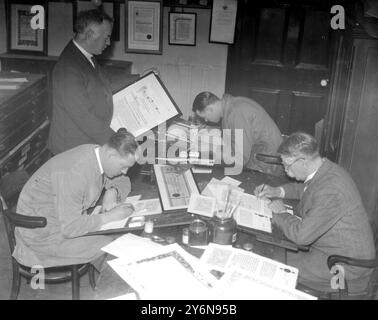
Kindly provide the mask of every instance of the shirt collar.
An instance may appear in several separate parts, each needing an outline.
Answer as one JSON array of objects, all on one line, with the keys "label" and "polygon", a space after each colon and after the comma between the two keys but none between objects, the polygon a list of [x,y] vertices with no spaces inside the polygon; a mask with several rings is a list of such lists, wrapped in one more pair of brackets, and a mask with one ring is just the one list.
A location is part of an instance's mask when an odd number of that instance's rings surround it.
[{"label": "shirt collar", "polygon": [[318,170],[318,169],[314,171],[314,172],[307,176],[306,180],[303,182],[305,183],[312,179]]},{"label": "shirt collar", "polygon": [[103,174],[104,172],[101,162],[99,152],[99,147],[96,147],[94,150],[94,151],[96,155],[97,160],[99,165],[100,173]]},{"label": "shirt collar", "polygon": [[88,60],[92,65],[94,67],[95,67],[92,60],[93,55],[88,52],[74,40],[73,41],[73,42],[75,45],[80,51]]}]

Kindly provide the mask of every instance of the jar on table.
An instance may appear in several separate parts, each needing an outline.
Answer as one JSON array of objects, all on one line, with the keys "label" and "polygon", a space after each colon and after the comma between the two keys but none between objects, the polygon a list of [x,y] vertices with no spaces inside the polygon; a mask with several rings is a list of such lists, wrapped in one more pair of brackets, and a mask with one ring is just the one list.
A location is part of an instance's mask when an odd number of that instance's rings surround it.
[{"label": "jar on table", "polygon": [[212,219],[212,224],[211,222],[212,228],[212,241],[217,244],[226,245],[231,245],[236,241],[237,235],[237,224],[233,217],[223,218],[222,218],[218,216],[214,216]]}]

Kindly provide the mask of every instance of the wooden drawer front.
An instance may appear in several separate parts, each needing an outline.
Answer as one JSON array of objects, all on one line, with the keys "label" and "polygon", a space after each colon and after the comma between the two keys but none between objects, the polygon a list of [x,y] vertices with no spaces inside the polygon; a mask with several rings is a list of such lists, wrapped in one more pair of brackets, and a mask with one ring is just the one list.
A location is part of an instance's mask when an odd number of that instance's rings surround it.
[{"label": "wooden drawer front", "polygon": [[[26,104],[25,103],[29,101],[34,101],[36,104],[35,99],[38,100],[40,96],[44,97],[48,95],[46,88],[46,77],[40,81],[34,86],[24,92],[21,92],[20,94],[13,97],[6,102],[0,106],[0,119],[2,119],[8,114],[12,113],[21,106]],[[42,98],[47,102],[46,98]]]},{"label": "wooden drawer front", "polygon": [[45,114],[41,113],[40,113],[35,116],[37,117],[35,121],[28,121],[18,128],[15,131],[0,142],[0,158],[5,156],[9,151],[24,139],[43,122],[46,118]]},{"label": "wooden drawer front", "polygon": [[38,132],[29,140],[18,149],[9,159],[5,161],[1,167],[0,172],[1,176],[3,176],[9,172],[15,171],[19,169],[25,168],[31,166],[35,161],[38,156],[46,151],[47,138],[49,130],[49,125],[42,130]]},{"label": "wooden drawer front", "polygon": [[40,61],[32,59],[12,59],[2,58],[2,71],[16,71],[28,73],[45,74],[47,74],[53,67],[55,63],[56,62],[50,61]]},{"label": "wooden drawer front", "polygon": [[3,119],[0,124],[0,141],[13,132],[17,128],[23,125],[25,122],[30,121],[34,124],[40,123],[40,119],[45,116],[47,116],[47,93],[45,90],[43,93],[35,97],[26,103],[19,106],[15,106],[14,111],[5,115],[1,118]]}]

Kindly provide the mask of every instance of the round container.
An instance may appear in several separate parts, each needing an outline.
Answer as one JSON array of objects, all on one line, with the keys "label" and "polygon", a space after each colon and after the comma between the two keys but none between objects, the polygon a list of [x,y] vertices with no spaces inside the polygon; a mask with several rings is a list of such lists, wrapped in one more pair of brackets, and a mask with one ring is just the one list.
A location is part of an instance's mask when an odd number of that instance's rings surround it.
[{"label": "round container", "polygon": [[212,241],[217,244],[226,245],[232,245],[236,240],[237,235],[236,230],[236,226],[237,226],[236,222],[233,217],[223,219],[216,216],[215,215],[212,219]]},{"label": "round container", "polygon": [[189,229],[189,244],[194,246],[199,245],[207,245],[208,243],[208,228],[206,222],[200,219],[196,219],[190,224]]}]

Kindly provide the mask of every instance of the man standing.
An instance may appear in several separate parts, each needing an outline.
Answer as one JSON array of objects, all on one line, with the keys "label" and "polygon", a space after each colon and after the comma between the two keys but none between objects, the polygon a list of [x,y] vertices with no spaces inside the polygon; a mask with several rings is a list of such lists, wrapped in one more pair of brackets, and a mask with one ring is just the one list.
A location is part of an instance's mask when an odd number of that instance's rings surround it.
[{"label": "man standing", "polygon": [[[123,219],[132,214],[133,210],[132,206],[123,203],[131,188],[130,180],[126,176],[128,187],[118,188],[113,178],[126,173],[129,167],[133,166],[136,160],[137,144],[133,136],[124,129],[120,129],[102,146],[91,144],[81,145],[53,157],[34,173],[25,185],[20,194],[17,206],[17,212],[24,215],[46,217],[47,225],[43,228],[32,229],[16,228],[16,246],[13,255],[17,261],[26,266],[40,265],[46,267],[85,263],[93,261],[100,257],[103,253],[100,249],[114,239],[110,236],[82,236],[86,233],[99,230],[101,226],[109,222]],[[103,207],[104,213],[87,215],[87,210],[95,206],[104,188],[106,191],[104,196]]]},{"label": "man standing", "polygon": [[[375,259],[375,247],[371,227],[359,193],[354,182],[348,173],[338,165],[319,155],[317,142],[314,137],[302,132],[292,133],[280,146],[278,152],[281,156],[284,167],[287,175],[301,182],[286,184],[280,187],[272,187],[265,185],[258,186],[254,192],[258,196],[276,198],[300,199],[293,215],[288,214],[282,200],[276,200],[269,204],[274,214],[272,222],[282,229],[287,238],[300,245],[310,245],[309,252],[288,253],[287,263],[299,269],[299,282],[309,287],[324,291],[332,291],[331,282],[332,275],[328,269],[327,264],[327,257],[334,254],[361,259]],[[366,288],[371,270],[362,268],[343,265],[350,292],[358,292]]]},{"label": "man standing", "polygon": [[[256,159],[256,154],[261,153],[266,154],[275,155],[278,147],[282,141],[281,133],[277,126],[265,110],[256,102],[250,99],[242,97],[235,97],[225,94],[221,100],[211,92],[202,92],[194,99],[192,110],[201,118],[208,122],[218,123],[221,120],[222,129],[239,129],[243,130],[243,145],[242,152],[243,166],[255,170],[276,175],[282,174],[282,167],[279,165],[270,165]],[[225,153],[223,153],[223,159],[226,164],[230,161]],[[231,150],[236,150],[234,139],[231,142]]]},{"label": "man standing", "polygon": [[80,11],[76,23],[76,34],[74,39],[70,41],[63,51],[53,71],[52,78],[53,107],[51,127],[48,142],[48,147],[53,154],[57,154],[79,145],[89,143],[104,144],[114,132],[110,127],[113,111],[112,93],[110,85],[93,56],[101,54],[110,43],[110,38],[112,31],[112,19],[100,10]]}]

